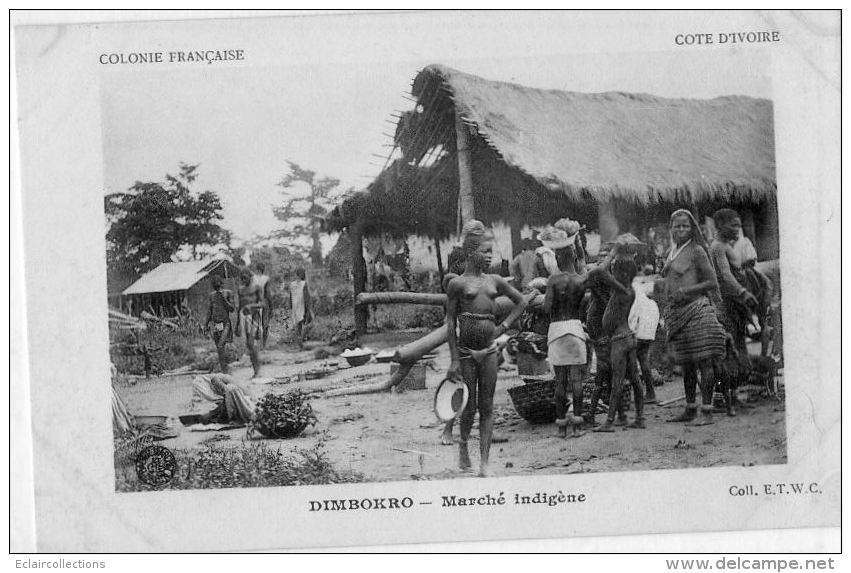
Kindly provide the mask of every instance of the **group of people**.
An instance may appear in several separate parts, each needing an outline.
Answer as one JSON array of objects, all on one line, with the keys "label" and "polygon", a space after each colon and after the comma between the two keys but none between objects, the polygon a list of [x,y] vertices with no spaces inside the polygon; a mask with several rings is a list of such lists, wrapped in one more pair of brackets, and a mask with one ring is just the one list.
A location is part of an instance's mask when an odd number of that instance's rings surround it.
[{"label": "group of people", "polygon": [[[236,299],[231,291],[224,288],[223,278],[217,275],[212,277],[211,282],[213,290],[210,294],[207,317],[204,326],[205,330],[209,331],[217,350],[221,372],[226,375],[229,371],[226,345],[234,341],[234,335],[238,338],[244,337],[246,347],[253,369],[255,378],[262,374],[257,345],[259,341],[265,349],[267,344],[273,307],[273,300],[270,276],[266,274],[264,265],[260,262],[253,273],[248,267],[241,269]],[[302,344],[304,333],[304,326],[312,321],[310,292],[306,280],[306,272],[302,267],[295,270],[296,278],[288,284],[291,311],[297,343]],[[231,314],[236,311],[235,326],[231,319]]]},{"label": "group of people", "polygon": [[[650,294],[633,284],[639,269],[637,256],[643,244],[631,234],[620,235],[594,265],[587,262],[583,229],[575,220],[563,219],[523,245],[523,251],[511,262],[512,279],[489,273],[494,237],[481,221],[467,221],[462,234],[463,269],[444,284],[448,300],[446,318],[451,359],[448,376],[465,380],[470,396],[460,421],[459,466],[465,470],[471,467],[468,442],[476,411],[480,417],[480,475],[489,476],[489,451],[493,433],[493,402],[499,359],[496,340],[515,325],[526,309],[542,298],[538,312],[546,317],[546,353],[555,375],[556,422],[560,436],[581,436],[585,427],[597,432],[612,432],[616,426],[645,429],[644,405],[657,401],[648,355],[660,321],[664,325],[668,355],[682,370],[686,404],[684,412],[669,421],[700,425],[712,424],[713,398],[717,387],[724,392],[727,414],[735,417],[737,408],[742,408],[735,389],[750,373],[745,334],[750,323],[760,319],[764,327],[772,290],[770,280],[754,268],[755,257],[741,247],[741,219],[733,209],[722,209],[713,214],[718,236],[708,245],[694,216],[684,208],[674,212],[670,220],[671,248]],[[585,412],[583,380],[593,353],[596,357],[595,383],[589,410]],[[602,425],[594,421],[598,403],[608,393],[608,412]],[[625,411],[629,380],[636,415],[630,424]],[[512,305],[499,304],[498,297],[506,297]]]}]

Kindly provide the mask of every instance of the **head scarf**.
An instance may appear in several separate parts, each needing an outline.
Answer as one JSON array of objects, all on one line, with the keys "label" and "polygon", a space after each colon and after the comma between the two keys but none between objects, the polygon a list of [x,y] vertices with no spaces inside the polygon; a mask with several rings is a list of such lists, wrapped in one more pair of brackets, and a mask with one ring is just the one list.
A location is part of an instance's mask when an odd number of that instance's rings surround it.
[{"label": "head scarf", "polygon": [[[674,218],[680,215],[686,215],[690,221],[692,229],[692,234],[691,239],[701,248],[709,255],[708,245],[697,221],[694,215],[688,209],[678,209],[672,213],[670,220],[669,228],[672,225]],[[670,234],[671,250],[674,250],[676,243],[671,232]]]},{"label": "head scarf", "polygon": [[[676,216],[681,215],[685,215],[689,218],[692,229],[692,235],[691,239],[699,248],[703,249],[710,261],[712,260],[707,243],[698,224],[697,220],[691,212],[685,209],[678,209],[672,213],[670,220],[671,224]],[[720,291],[717,286],[710,294],[709,298],[711,303],[715,305],[715,301],[720,300]],[[670,266],[672,261],[666,261],[661,272],[662,277],[667,277]],[[669,230],[670,236],[671,246],[666,255],[666,260],[674,248],[676,248],[676,243],[674,240],[673,235]]]}]

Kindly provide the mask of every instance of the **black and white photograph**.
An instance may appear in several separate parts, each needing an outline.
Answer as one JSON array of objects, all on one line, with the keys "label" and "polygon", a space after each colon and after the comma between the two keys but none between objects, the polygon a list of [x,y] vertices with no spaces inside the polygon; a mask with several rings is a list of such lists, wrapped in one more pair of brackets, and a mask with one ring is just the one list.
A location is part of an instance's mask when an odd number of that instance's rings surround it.
[{"label": "black and white photograph", "polygon": [[[155,488],[137,478],[133,453],[145,438],[178,452],[173,489],[311,484],[784,463],[786,459],[782,335],[773,113],[767,76],[731,74],[729,68],[675,86],[646,79],[641,91],[618,90],[617,68],[587,91],[566,91],[577,66],[565,57],[536,69],[535,87],[507,81],[525,61],[487,62],[482,68],[504,70],[502,78],[483,77],[439,63],[416,69],[396,83],[373,70],[314,69],[300,76],[287,70],[229,70],[212,78],[207,70],[106,73],[102,84],[108,293],[116,439],[116,488],[122,492]],[[628,82],[643,71],[626,60],[619,67]],[[690,68],[694,58],[667,56],[667,64]],[[170,99],[159,98],[160,86],[169,86]]]},{"label": "black and white photograph", "polygon": [[[53,456],[58,443],[89,443],[93,476],[84,491],[129,523],[132,507],[156,507],[176,521],[183,497],[217,489],[219,504],[196,508],[211,515],[235,506],[234,523],[246,522],[260,503],[278,504],[307,526],[291,536],[232,539],[222,549],[512,538],[511,520],[538,521],[533,537],[839,524],[836,511],[806,511],[838,498],[838,369],[821,365],[832,331],[814,316],[838,290],[838,273],[807,280],[829,249],[823,206],[839,204],[833,158],[839,143],[824,135],[835,108],[814,106],[838,88],[838,60],[823,59],[838,42],[838,19],[827,13],[458,12],[330,14],[181,21],[102,23],[17,28],[18,97],[33,453],[35,482],[87,455]],[[60,531],[44,520],[64,504],[36,486],[36,525],[51,541],[44,548],[109,549],[109,542]],[[64,198],[53,200],[37,164],[47,155],[70,167]],[[122,543],[145,551],[209,547],[195,537],[166,539],[163,532]],[[48,317],[37,301],[52,294],[48,251],[66,279],[64,311]],[[440,521],[486,519],[490,527],[456,538]],[[789,80],[802,65],[827,86],[795,92]],[[421,537],[391,520],[417,521],[416,512],[441,512]],[[67,134],[86,124],[79,142],[43,142],[54,121]],[[49,376],[48,356],[67,356],[68,381]],[[587,516],[566,530],[546,529],[559,512]],[[85,68],[87,86],[73,88],[73,68],[59,71],[53,58]],[[358,517],[385,521],[376,532],[347,532]],[[63,99],[28,98],[46,77]],[[62,319],[43,355],[34,336]],[[712,519],[714,504],[738,504],[727,520]],[[62,236],[37,234],[54,223],[72,230]],[[627,43],[645,23],[649,33],[634,50]],[[617,506],[639,508],[620,528]],[[694,521],[673,516],[678,505],[698,514]],[[816,137],[829,152],[799,150]],[[61,419],[70,434],[51,446]],[[326,539],[309,538],[311,530],[331,527]],[[837,32],[798,41],[815,28]],[[805,109],[816,118],[790,117],[789,109]],[[775,496],[789,506],[764,505]]]}]

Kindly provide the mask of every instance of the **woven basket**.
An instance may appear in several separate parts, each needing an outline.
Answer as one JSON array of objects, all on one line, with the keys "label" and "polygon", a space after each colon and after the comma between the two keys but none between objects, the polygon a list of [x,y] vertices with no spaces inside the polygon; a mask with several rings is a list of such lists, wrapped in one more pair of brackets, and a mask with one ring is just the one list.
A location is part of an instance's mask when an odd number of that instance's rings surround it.
[{"label": "woven basket", "polygon": [[554,380],[545,380],[508,388],[509,395],[518,414],[531,424],[538,424],[553,423],[556,418],[555,402],[554,398],[555,384]]}]

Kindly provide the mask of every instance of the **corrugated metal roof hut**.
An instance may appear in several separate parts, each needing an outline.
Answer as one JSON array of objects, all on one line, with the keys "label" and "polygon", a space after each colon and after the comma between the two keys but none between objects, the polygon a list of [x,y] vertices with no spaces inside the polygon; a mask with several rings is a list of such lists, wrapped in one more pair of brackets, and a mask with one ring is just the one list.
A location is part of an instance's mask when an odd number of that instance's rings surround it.
[{"label": "corrugated metal roof hut", "polygon": [[138,315],[143,309],[163,317],[176,315],[175,307],[179,308],[182,314],[187,306],[195,316],[202,319],[206,316],[209,294],[212,290],[211,280],[212,276],[221,276],[224,280],[224,288],[237,293],[239,268],[228,260],[222,259],[207,260],[164,263],[145,274],[122,292],[122,300],[124,308],[131,307],[133,315]]}]

